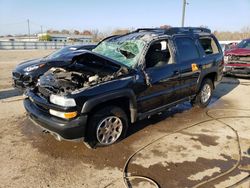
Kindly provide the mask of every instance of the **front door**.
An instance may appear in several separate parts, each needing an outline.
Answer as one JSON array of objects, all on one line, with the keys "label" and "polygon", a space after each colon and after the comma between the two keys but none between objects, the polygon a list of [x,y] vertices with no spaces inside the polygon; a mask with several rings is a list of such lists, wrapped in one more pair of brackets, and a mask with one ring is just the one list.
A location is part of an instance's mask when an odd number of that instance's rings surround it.
[{"label": "front door", "polygon": [[179,81],[179,69],[177,64],[173,60],[170,49],[168,45],[168,40],[163,40],[155,42],[151,45],[147,53],[146,58],[146,68],[144,71],[145,78],[149,81],[144,91],[138,94],[138,107],[140,113],[155,109],[163,106],[164,105],[175,101],[175,88]]}]

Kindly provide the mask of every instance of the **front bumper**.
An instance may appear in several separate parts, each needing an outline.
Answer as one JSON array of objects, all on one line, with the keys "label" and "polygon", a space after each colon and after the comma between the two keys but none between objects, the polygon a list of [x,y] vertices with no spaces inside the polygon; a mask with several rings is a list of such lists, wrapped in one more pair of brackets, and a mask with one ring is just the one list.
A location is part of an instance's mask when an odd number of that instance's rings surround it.
[{"label": "front bumper", "polygon": [[24,101],[24,106],[30,118],[44,129],[54,134],[57,134],[64,139],[70,140],[77,139],[85,137],[85,134],[87,122],[87,115],[82,115],[74,119],[70,120],[65,120],[51,115],[42,109],[28,98],[27,97]]},{"label": "front bumper", "polygon": [[227,64],[227,65],[224,66],[223,73],[226,75],[244,76],[250,76],[250,66],[244,66],[242,65],[240,66]]}]

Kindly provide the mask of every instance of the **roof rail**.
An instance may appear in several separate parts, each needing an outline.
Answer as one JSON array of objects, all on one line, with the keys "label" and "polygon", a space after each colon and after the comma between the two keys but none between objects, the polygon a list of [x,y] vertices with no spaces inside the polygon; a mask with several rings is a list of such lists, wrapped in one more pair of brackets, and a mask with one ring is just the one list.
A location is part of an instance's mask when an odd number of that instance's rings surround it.
[{"label": "roof rail", "polygon": [[206,28],[198,27],[172,27],[167,29],[161,28],[140,28],[134,31],[134,32],[149,31],[160,31],[165,33],[166,34],[170,34],[170,35],[174,34],[189,33],[211,33],[211,30]]},{"label": "roof rail", "polygon": [[139,28],[134,31],[135,32],[148,31],[164,31],[164,29],[158,28]]},{"label": "roof rail", "polygon": [[166,29],[166,33],[168,34],[172,34],[187,33],[211,33],[211,30],[206,28],[198,27],[171,27],[173,28]]}]

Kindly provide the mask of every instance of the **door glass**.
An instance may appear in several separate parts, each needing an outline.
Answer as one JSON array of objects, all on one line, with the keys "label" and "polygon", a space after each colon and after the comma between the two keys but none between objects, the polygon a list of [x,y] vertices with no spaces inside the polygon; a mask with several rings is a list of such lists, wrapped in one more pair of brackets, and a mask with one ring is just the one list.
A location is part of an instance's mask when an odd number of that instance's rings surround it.
[{"label": "door glass", "polygon": [[146,68],[157,67],[161,67],[172,63],[172,60],[170,52],[168,45],[168,42],[165,40],[161,40],[163,41],[159,41],[155,42],[150,46],[148,51],[145,57],[146,67]]},{"label": "door glass", "polygon": [[199,41],[206,55],[214,54],[219,53],[219,51],[218,47],[215,42],[213,38],[209,37],[203,37],[199,39]]},{"label": "door glass", "polygon": [[199,53],[194,42],[191,38],[180,37],[175,40],[176,42],[177,48],[179,55],[180,62],[188,61],[191,60],[199,58]]}]

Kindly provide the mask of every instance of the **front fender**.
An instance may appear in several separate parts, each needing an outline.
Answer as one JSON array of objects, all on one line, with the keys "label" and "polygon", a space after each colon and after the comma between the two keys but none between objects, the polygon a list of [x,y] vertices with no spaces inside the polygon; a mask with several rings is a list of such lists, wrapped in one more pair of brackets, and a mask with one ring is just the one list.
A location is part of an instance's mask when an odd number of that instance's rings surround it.
[{"label": "front fender", "polygon": [[82,108],[81,113],[87,113],[89,112],[95,107],[99,104],[110,101],[111,100],[120,98],[125,97],[129,99],[129,108],[130,112],[131,120],[132,123],[136,121],[137,115],[137,108],[136,97],[132,89],[123,89],[123,90],[115,91],[113,91],[109,93],[92,98],[88,100],[84,103]]}]

